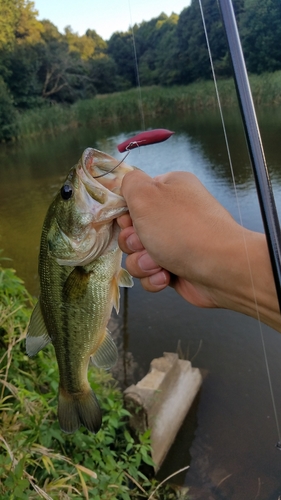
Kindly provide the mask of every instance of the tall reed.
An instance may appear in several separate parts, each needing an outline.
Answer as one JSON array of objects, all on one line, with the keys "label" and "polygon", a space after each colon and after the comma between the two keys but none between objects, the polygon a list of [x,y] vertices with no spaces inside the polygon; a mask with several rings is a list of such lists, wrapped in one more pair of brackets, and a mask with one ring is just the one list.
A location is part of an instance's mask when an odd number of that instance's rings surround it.
[{"label": "tall reed", "polygon": [[[197,109],[215,108],[217,104],[213,81],[203,81],[184,86],[163,87],[157,86],[141,88],[141,104],[138,89],[132,89],[127,91],[104,95],[99,95],[92,99],[78,101],[70,106],[57,105],[28,111],[19,116],[19,136],[23,137],[39,135],[45,133],[54,133],[81,126],[105,123],[120,122],[129,117],[137,119],[140,115],[140,105],[145,117],[156,116],[169,112],[179,113]],[[275,105],[281,103],[281,71],[270,74],[256,75],[249,76],[254,100],[257,105]],[[237,102],[234,84],[232,79],[218,81],[218,85],[221,102],[224,107],[236,106]]]}]

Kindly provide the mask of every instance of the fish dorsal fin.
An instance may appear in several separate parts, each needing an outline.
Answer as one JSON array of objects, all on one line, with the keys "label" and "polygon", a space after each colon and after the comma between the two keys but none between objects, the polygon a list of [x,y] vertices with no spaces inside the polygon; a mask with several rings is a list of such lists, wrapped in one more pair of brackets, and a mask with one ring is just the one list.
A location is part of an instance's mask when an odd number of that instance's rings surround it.
[{"label": "fish dorsal fin", "polygon": [[42,314],[40,305],[40,301],[38,301],[32,313],[29,324],[26,339],[26,351],[29,356],[34,356],[50,342],[52,341],[48,333]]},{"label": "fish dorsal fin", "polygon": [[122,268],[121,268],[119,273],[118,276],[118,285],[121,287],[127,287],[129,288],[133,286],[134,284],[132,276],[128,273],[128,271]]},{"label": "fish dorsal fin", "polygon": [[118,358],[118,353],[117,348],[107,328],[103,340],[98,348],[95,353],[92,354],[91,359],[91,363],[99,368],[105,369],[109,369],[113,367],[116,363]]}]

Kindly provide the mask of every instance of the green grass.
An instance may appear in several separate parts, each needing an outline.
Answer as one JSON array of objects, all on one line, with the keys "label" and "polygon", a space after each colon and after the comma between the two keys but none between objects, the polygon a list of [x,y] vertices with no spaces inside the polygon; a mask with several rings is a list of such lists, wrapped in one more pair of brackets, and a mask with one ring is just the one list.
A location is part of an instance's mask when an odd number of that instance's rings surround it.
[{"label": "green grass", "polygon": [[123,404],[123,396],[110,374],[96,369],[89,372],[89,379],[92,387],[100,401],[103,413],[103,427],[97,434],[93,435],[82,429],[71,435],[66,435],[60,431],[56,416],[58,384],[58,370],[52,347],[46,349],[31,360],[25,354],[25,338],[27,326],[33,304],[33,300],[25,289],[24,285],[11,268],[3,269],[0,261],[0,407],[1,417],[0,440],[0,499],[5,500],[28,500],[42,498],[49,500],[74,499],[99,500],[125,500],[145,498],[166,500],[180,498],[172,488],[165,485],[161,486],[153,479],[148,479],[144,472],[144,467],[152,469],[151,451],[149,431],[133,439],[128,426],[128,413]]},{"label": "green grass", "polygon": [[[20,115],[19,122],[19,137],[23,138],[48,133],[56,133],[71,128],[76,128],[82,126],[97,126],[101,124],[124,121],[129,118],[140,118],[140,105],[145,117],[161,115],[167,113],[186,113],[191,110],[197,110],[217,107],[214,85],[213,81],[197,82],[187,86],[160,87],[156,86],[141,89],[141,102],[139,90],[135,89],[112,94],[98,96],[92,99],[79,101],[71,106],[54,105],[49,107],[31,110]],[[249,77],[254,101],[257,105],[276,105],[281,103],[281,71],[272,74],[254,75]],[[237,100],[233,80],[218,80],[218,85],[221,102],[224,107],[232,107],[237,105]]]}]

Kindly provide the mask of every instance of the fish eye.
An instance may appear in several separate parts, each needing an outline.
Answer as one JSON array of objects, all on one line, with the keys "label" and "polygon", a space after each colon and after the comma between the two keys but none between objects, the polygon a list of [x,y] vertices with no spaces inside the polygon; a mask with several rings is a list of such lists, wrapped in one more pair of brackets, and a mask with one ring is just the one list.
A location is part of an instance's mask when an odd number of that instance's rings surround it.
[{"label": "fish eye", "polygon": [[64,200],[68,200],[72,197],[73,193],[73,189],[71,185],[67,183],[63,185],[60,192],[61,192],[61,196]]}]

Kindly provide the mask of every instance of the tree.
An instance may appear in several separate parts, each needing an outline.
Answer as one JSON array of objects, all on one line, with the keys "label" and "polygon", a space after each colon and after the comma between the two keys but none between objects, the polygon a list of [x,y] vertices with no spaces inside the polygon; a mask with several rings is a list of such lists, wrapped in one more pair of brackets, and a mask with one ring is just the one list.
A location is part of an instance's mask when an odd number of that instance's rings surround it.
[{"label": "tree", "polygon": [[28,0],[0,0],[1,13],[0,18],[0,73],[13,98],[13,104],[20,108],[27,108],[39,104],[40,100],[40,86],[37,77],[37,71],[39,66],[37,45],[41,43],[41,35],[43,31],[43,25],[36,18],[38,13],[34,8],[34,4]]},{"label": "tree", "polygon": [[172,14],[169,18],[166,14],[162,13],[157,17],[148,22],[142,22],[136,30],[136,44],[139,63],[140,80],[142,84],[147,85],[163,83],[167,83],[168,80],[171,81],[171,75],[174,69],[174,49],[175,31],[178,20],[178,15]]},{"label": "tree", "polygon": [[40,58],[40,45],[22,44],[15,46],[14,50],[9,55],[6,65],[6,69],[7,69],[5,81],[13,97],[14,104],[17,108],[26,109],[34,107],[42,104],[41,91],[41,86],[38,77],[38,71],[41,65]]},{"label": "tree", "polygon": [[101,94],[115,92],[118,88],[118,84],[119,78],[117,74],[117,67],[115,62],[112,58],[108,56],[103,56],[105,57],[94,58],[88,61],[88,69],[89,81],[93,85],[96,92]]},{"label": "tree", "polygon": [[245,10],[241,19],[241,31],[242,43],[248,70],[253,73],[272,72],[281,69],[281,53],[280,49],[281,37],[281,0],[245,0]]},{"label": "tree", "polygon": [[41,22],[36,19],[38,12],[34,8],[34,2],[27,0],[17,0],[17,9],[19,9],[19,13],[17,21],[15,27],[15,36],[17,43],[25,43],[33,44],[37,43],[41,41],[41,35],[43,28]]},{"label": "tree", "polygon": [[16,9],[16,0],[0,0],[0,49],[6,48],[7,49],[13,46],[15,39],[15,27],[20,13]]},{"label": "tree", "polygon": [[69,25],[65,29],[65,38],[68,44],[70,52],[78,52],[83,60],[87,60],[94,57],[99,57],[100,55],[105,53],[107,46],[106,42],[93,30],[87,30],[86,34],[80,37],[76,32],[75,34]]},{"label": "tree", "polygon": [[0,77],[0,141],[7,140],[11,139],[17,135],[17,114],[13,105],[13,100],[11,95],[2,77]]},{"label": "tree", "polygon": [[115,87],[110,80],[110,71],[116,72],[115,64],[112,59],[104,55],[107,45],[97,33],[93,30],[87,30],[86,34],[81,37],[69,27],[65,27],[65,34],[60,34],[55,26],[48,21],[43,21],[44,28],[44,32],[42,36],[45,43],[43,60],[40,72],[40,79],[43,85],[42,94],[45,99],[61,102],[73,102],[80,98],[86,98],[93,97],[97,91],[102,92],[113,91]]},{"label": "tree", "polygon": [[121,32],[115,32],[111,37],[108,43],[108,55],[112,57],[116,64],[117,70],[117,74],[119,78],[119,90],[124,90],[133,86],[137,85],[136,66],[135,56],[134,54],[133,37],[131,32],[119,33]]},{"label": "tree", "polygon": [[[201,79],[208,79],[212,78],[210,63],[202,21],[200,9],[198,1],[192,0],[191,4],[188,8],[184,9],[180,15],[176,30],[177,42],[177,57],[180,67],[180,82],[186,84]],[[205,21],[215,69],[219,67],[219,73],[225,76],[231,72],[227,60],[227,46],[220,15],[217,3],[212,0],[203,0],[202,4],[204,12]]]},{"label": "tree", "polygon": [[45,19],[41,21],[43,28],[41,35],[42,40],[46,43],[53,40],[62,41],[63,39],[63,35],[59,32],[57,27],[51,22]]},{"label": "tree", "polygon": [[[77,52],[71,52],[65,39],[50,38],[41,48],[40,61],[40,67],[38,71],[38,77],[41,84],[41,94],[43,99],[51,101],[71,103],[75,102],[77,99],[85,97],[85,83],[88,79],[85,65]],[[92,95],[95,94],[93,89]]]},{"label": "tree", "polygon": [[39,14],[34,8],[34,3],[28,0],[0,0],[0,50],[4,48],[9,49],[13,48],[14,44],[23,42],[26,43],[34,43],[39,42],[42,30],[42,24],[35,17]]},{"label": "tree", "polygon": [[102,39],[96,32],[97,31],[89,29],[85,32],[87,37],[92,39],[94,43],[94,49],[95,47],[94,53],[94,57],[98,57],[106,54],[108,46],[107,42]]},{"label": "tree", "polygon": [[158,38],[155,53],[155,64],[156,68],[155,75],[158,84],[170,85],[178,83],[178,77],[179,69],[177,64],[176,51],[176,27],[178,22],[179,16],[173,13],[171,16],[164,19],[158,19],[155,27],[158,32]]}]

